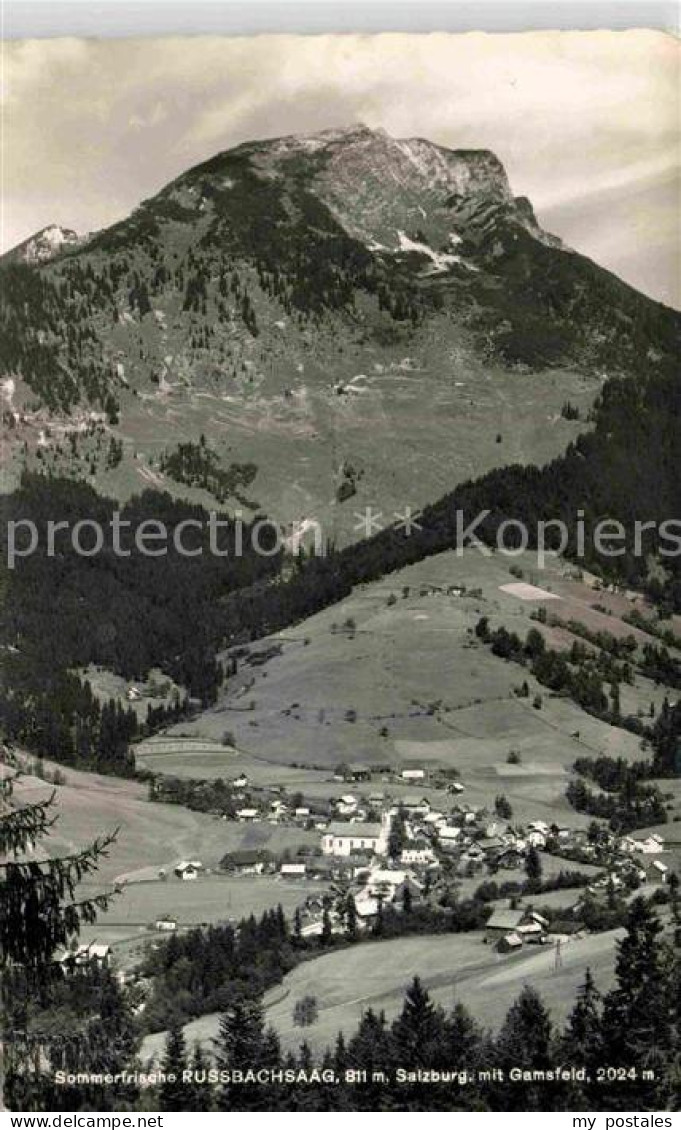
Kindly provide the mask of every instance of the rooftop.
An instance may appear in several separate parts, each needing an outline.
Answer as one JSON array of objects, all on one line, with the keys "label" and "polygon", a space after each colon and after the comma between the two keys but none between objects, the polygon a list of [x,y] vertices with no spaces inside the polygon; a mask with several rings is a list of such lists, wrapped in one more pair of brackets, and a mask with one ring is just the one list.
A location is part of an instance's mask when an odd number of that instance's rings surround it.
[{"label": "rooftop", "polygon": [[325,835],[331,835],[337,837],[368,838],[377,838],[381,837],[382,827],[380,823],[370,822],[331,822],[325,831]]},{"label": "rooftop", "polygon": [[510,931],[514,930],[522,923],[526,913],[522,910],[499,909],[494,911],[492,915],[486,924],[487,928],[501,929]]}]

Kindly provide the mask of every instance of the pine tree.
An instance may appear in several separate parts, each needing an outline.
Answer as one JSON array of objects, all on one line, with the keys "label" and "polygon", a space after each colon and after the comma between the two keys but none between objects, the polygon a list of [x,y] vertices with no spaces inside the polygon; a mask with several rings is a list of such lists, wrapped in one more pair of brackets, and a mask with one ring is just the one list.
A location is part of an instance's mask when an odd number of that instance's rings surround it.
[{"label": "pine tree", "polygon": [[213,1108],[213,1090],[208,1080],[208,1072],[210,1068],[210,1062],[204,1050],[200,1044],[196,1042],[190,1065],[192,1079],[187,1085],[187,1097],[186,1104],[184,1109],[193,1112],[207,1112]]},{"label": "pine tree", "polygon": [[569,1088],[573,1094],[570,1104],[575,1110],[579,1108],[580,1097],[587,1097],[590,1107],[599,1102],[599,1096],[596,1071],[604,1063],[601,995],[596,987],[591,971],[587,966],[583,984],[579,988],[576,1002],[569,1016],[561,1042],[561,1049],[567,1063],[586,1067],[587,1080],[583,1087]]},{"label": "pine tree", "polygon": [[394,1050],[383,1012],[377,1014],[370,1008],[363,1014],[358,1028],[349,1041],[346,1048],[347,1066],[352,1069],[366,1070],[368,1083],[350,1087],[350,1097],[357,1103],[357,1096],[361,1095],[362,1106],[358,1104],[357,1109],[384,1109],[385,1087],[383,1083],[373,1082],[374,1074],[379,1078],[382,1071],[388,1074],[394,1059]]},{"label": "pine tree", "polygon": [[406,814],[403,808],[400,806],[391,821],[388,842],[388,854],[390,858],[394,860],[399,858],[407,842],[406,819]]},{"label": "pine tree", "polygon": [[[56,1068],[97,1070],[100,1065],[117,1070],[128,1064],[136,1046],[129,1015],[119,990],[108,973],[86,968],[72,986],[53,957],[59,947],[66,949],[77,937],[82,924],[94,922],[98,912],[108,907],[111,896],[100,895],[87,899],[76,899],[76,885],[95,870],[114,837],[104,837],[86,849],[64,858],[37,861],[26,857],[55,822],[55,794],[43,802],[22,806],[15,804],[12,793],[21,774],[12,749],[5,745],[1,751],[6,773],[0,781],[0,854],[6,859],[0,866],[0,993],[5,1066],[4,1094],[7,1107],[20,1111],[74,1109],[84,1103],[115,1102],[122,1108],[132,1092],[112,1089],[107,1097],[101,1089],[57,1088],[52,1081],[52,1073]],[[51,1010],[57,1001],[69,1000],[73,991],[75,1012],[68,1033],[53,1027]]]},{"label": "pine tree", "polygon": [[[551,1047],[552,1029],[549,1015],[538,993],[529,986],[525,986],[520,995],[508,1011],[505,1021],[497,1037],[497,1054],[500,1065],[507,1070],[513,1067],[547,1069],[551,1061]],[[544,1087],[530,1083],[515,1084],[511,1092],[506,1092],[506,1099],[513,1103],[507,1109],[524,1110],[543,1110],[545,1100]]]},{"label": "pine tree", "polygon": [[322,929],[320,937],[320,943],[322,946],[326,946],[330,944],[332,940],[332,926],[329,909],[325,905],[322,915]]},{"label": "pine tree", "polygon": [[482,1039],[481,1029],[463,1004],[456,1002],[451,1014],[447,1017],[445,1027],[445,1037],[448,1049],[447,1057],[451,1063],[464,1063],[468,1064],[474,1061]]},{"label": "pine tree", "polygon": [[353,894],[349,893],[346,898],[345,927],[347,937],[351,940],[355,940],[358,932],[358,920],[356,904]]},{"label": "pine tree", "polygon": [[161,1110],[171,1112],[189,1109],[186,1104],[187,1100],[190,1096],[189,1089],[183,1078],[183,1074],[187,1069],[187,1061],[186,1046],[181,1021],[175,1020],[169,1030],[161,1063],[161,1069],[166,1078],[159,1088],[159,1105]]},{"label": "pine tree", "polygon": [[431,1066],[441,1060],[445,1028],[443,1012],[433,1004],[429,995],[419,978],[415,977],[406,994],[402,1011],[393,1024],[391,1032],[393,1042],[397,1051],[398,1061],[413,1066]]},{"label": "pine tree", "polygon": [[630,905],[626,922],[626,936],[618,942],[615,969],[617,981],[616,987],[605,997],[603,1009],[603,1030],[606,1062],[610,1065],[652,1070],[656,1076],[654,1081],[628,1081],[626,1087],[614,1086],[608,1092],[612,1109],[662,1109],[665,1104],[676,1037],[673,1010],[676,1006],[669,994],[669,968],[664,959],[664,950],[660,937],[663,927],[647,901],[638,896]]},{"label": "pine tree", "polygon": [[[231,1072],[255,1067],[261,1062],[264,1040],[263,1008],[259,1001],[244,998],[236,1001],[221,1017],[218,1039],[214,1042],[216,1063],[219,1070]],[[223,1085],[218,1095],[217,1105],[219,1110],[241,1109],[259,1109],[260,1092],[249,1097],[249,1106],[244,1106],[244,1089],[227,1082]],[[237,1099],[241,1105],[234,1107]]]},{"label": "pine tree", "polygon": [[567,1045],[576,1052],[596,1056],[600,1053],[601,1039],[601,1019],[600,996],[589,968],[587,967],[583,984],[579,988],[576,1003],[569,1017],[564,1036]]},{"label": "pine tree", "polygon": [[342,1076],[348,1065],[348,1055],[345,1040],[342,1032],[339,1032],[335,1044],[333,1059],[333,1066],[338,1075]]},{"label": "pine tree", "polygon": [[527,882],[526,886],[528,891],[537,891],[541,885],[542,871],[541,859],[535,847],[531,846],[528,851],[525,863],[525,868],[527,876]]}]

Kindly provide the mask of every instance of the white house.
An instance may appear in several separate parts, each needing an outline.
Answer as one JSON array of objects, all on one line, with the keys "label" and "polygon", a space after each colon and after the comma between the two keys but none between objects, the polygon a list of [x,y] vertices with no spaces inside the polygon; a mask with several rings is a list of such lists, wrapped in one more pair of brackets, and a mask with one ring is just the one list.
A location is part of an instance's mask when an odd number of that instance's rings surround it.
[{"label": "white house", "polygon": [[636,840],[637,850],[645,854],[656,854],[664,851],[664,840],[659,834],[655,833],[649,835],[645,840]]},{"label": "white house", "polygon": [[401,807],[410,815],[427,816],[430,811],[430,803],[426,797],[419,797],[415,795],[408,795],[399,802]]},{"label": "white house", "polygon": [[437,829],[438,838],[443,846],[454,846],[460,838],[462,833],[460,827],[454,827],[447,825],[440,825]]},{"label": "white house", "polygon": [[427,846],[408,846],[403,849],[400,856],[400,862],[404,865],[418,865],[427,866],[435,861],[435,856],[431,847]]},{"label": "white house", "polygon": [[73,951],[66,951],[57,959],[64,968],[71,970],[78,969],[88,966],[97,965],[103,967],[108,967],[111,956],[111,947],[107,944],[98,944],[94,942],[90,944],[81,944]]},{"label": "white house", "polygon": [[420,898],[423,888],[410,871],[402,869],[379,868],[371,871],[366,881],[364,889],[358,897],[372,899],[382,899],[390,903],[401,900],[404,895],[404,891],[408,888],[413,897]]},{"label": "white house", "polygon": [[547,822],[542,821],[539,820],[531,822],[527,825],[529,831],[534,830],[543,833],[546,837],[550,831],[550,827]]},{"label": "white house", "polygon": [[370,822],[331,822],[322,834],[322,851],[324,855],[349,856],[355,852],[367,851],[381,855],[387,852],[390,823],[389,818],[384,816],[380,823]]},{"label": "white house", "polygon": [[338,799],[336,803],[336,808],[339,814],[344,815],[352,815],[357,811],[358,805],[358,798],[351,794],[345,794]]},{"label": "white house", "polygon": [[155,925],[156,931],[169,932],[176,931],[178,924],[176,919],[169,916],[156,919]]},{"label": "white house", "polygon": [[361,927],[367,928],[373,919],[377,917],[379,904],[377,899],[367,896],[369,895],[361,894],[355,900],[356,913]]},{"label": "white house", "polygon": [[425,779],[425,770],[421,768],[410,768],[402,770],[400,775],[403,780],[410,781],[421,781]]},{"label": "white house", "polygon": [[282,863],[280,869],[280,876],[288,878],[305,878],[307,868],[305,863]]},{"label": "white house", "polygon": [[244,822],[252,822],[258,819],[259,813],[256,808],[243,808],[236,811],[237,820]]},{"label": "white house", "polygon": [[194,880],[198,877],[198,872],[204,867],[200,860],[181,860],[176,865],[174,869],[175,874],[184,881]]}]

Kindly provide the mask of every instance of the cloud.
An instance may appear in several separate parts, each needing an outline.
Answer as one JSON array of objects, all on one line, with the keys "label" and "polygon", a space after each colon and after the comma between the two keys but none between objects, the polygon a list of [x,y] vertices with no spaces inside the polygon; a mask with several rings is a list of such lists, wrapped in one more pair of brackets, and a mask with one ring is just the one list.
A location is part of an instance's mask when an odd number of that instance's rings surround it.
[{"label": "cloud", "polygon": [[[516,193],[530,196],[544,222],[577,247],[615,269],[625,267],[629,281],[678,304],[678,238],[670,228],[666,194],[660,189],[679,162],[678,42],[660,32],[480,34],[212,37],[129,40],[44,40],[6,44],[4,243],[8,247],[50,221],[88,231],[115,221],[187,167],[244,140],[319,129],[361,121],[399,136],[424,136],[447,146],[491,148],[503,160]],[[667,249],[653,269],[650,246]],[[636,199],[636,223],[631,222],[632,192]]]}]

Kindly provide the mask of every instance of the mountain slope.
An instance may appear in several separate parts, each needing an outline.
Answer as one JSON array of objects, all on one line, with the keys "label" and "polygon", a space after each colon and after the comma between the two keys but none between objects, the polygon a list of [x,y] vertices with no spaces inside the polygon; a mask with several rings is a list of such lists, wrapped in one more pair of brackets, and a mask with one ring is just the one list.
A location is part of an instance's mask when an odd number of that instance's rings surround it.
[{"label": "mountain slope", "polygon": [[[340,541],[358,537],[356,513],[369,504],[388,513],[422,505],[465,479],[509,463],[545,463],[576,437],[606,375],[662,367],[677,349],[680,316],[651,301],[540,230],[528,201],[513,196],[501,163],[488,151],[448,150],[421,139],[397,140],[380,131],[357,128],[241,145],[189,170],[119,223],[47,261],[4,262],[3,346],[0,353],[7,430],[16,470],[22,462],[82,476],[120,497],[154,484],[208,504],[213,498],[269,512],[283,522],[324,518]],[[208,437],[206,457],[196,453],[202,436]]]}]

